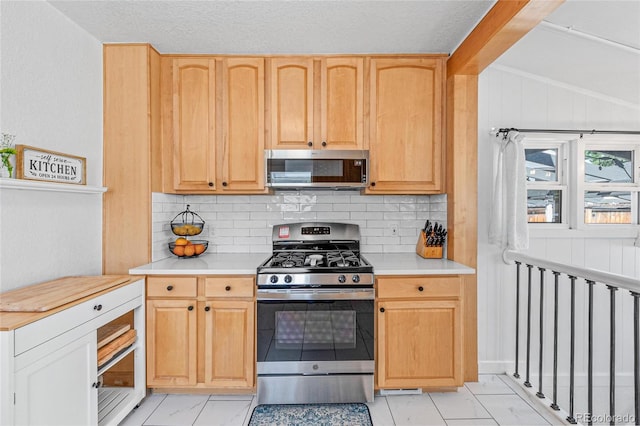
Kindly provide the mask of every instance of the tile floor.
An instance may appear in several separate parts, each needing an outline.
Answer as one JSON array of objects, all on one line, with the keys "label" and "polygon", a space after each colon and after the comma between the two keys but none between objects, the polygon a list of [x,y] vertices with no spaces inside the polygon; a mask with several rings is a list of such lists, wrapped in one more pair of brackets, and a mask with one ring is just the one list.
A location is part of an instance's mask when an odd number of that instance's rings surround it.
[{"label": "tile floor", "polygon": [[[468,383],[456,392],[432,393],[417,395],[398,395],[376,396],[373,402],[368,404],[374,426],[409,425],[439,425],[458,426],[471,425],[475,426],[492,425],[537,425],[564,424],[560,420],[542,409],[536,410],[535,405],[523,390],[504,375],[480,375],[479,382]],[[146,426],[227,425],[238,426],[247,425],[256,404],[254,395],[238,395],[232,396],[204,395],[151,394],[119,426]]]}]

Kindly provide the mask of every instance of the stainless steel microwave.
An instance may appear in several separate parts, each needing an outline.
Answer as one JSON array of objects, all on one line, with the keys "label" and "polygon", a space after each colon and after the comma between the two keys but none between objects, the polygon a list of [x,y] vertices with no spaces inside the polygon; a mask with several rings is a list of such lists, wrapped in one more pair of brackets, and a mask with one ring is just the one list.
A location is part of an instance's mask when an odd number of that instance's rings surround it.
[{"label": "stainless steel microwave", "polygon": [[369,167],[369,152],[365,150],[302,150],[265,150],[265,178],[266,186],[276,188],[331,188],[338,189],[363,188],[368,185]]}]

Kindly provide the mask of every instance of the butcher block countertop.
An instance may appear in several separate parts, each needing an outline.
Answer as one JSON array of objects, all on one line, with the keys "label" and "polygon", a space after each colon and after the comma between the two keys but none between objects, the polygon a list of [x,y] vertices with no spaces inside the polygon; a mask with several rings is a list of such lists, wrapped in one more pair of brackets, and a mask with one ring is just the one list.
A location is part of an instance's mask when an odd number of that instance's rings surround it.
[{"label": "butcher block countertop", "polygon": [[[129,270],[130,275],[254,275],[257,271],[257,267],[270,257],[272,253],[244,253],[232,254],[212,253],[193,258],[183,258],[171,257],[134,268]],[[361,255],[372,264],[376,275],[439,275],[474,274],[475,270],[462,264],[445,259],[424,259],[414,253],[365,253]]]},{"label": "butcher block countertop", "polygon": [[85,301],[127,285],[139,279],[126,275],[101,275],[99,276],[80,276],[66,277],[5,292],[0,294],[0,331],[7,331],[15,329],[81,303]]}]

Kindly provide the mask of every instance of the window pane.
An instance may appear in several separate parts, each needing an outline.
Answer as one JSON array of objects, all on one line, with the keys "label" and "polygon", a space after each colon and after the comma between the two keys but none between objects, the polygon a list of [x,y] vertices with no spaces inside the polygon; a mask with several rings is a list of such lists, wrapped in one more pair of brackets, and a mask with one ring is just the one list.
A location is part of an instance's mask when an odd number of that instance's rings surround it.
[{"label": "window pane", "polygon": [[631,224],[631,192],[615,191],[585,191],[584,204],[584,222],[587,224]]},{"label": "window pane", "polygon": [[596,151],[585,150],[585,182],[590,183],[629,183],[633,182],[632,174],[633,166],[632,155],[633,151],[614,151],[594,150]]},{"label": "window pane", "polygon": [[531,223],[561,223],[562,216],[561,211],[562,201],[562,190],[527,190],[528,222]]},{"label": "window pane", "polygon": [[558,149],[525,149],[526,168],[527,178],[528,181],[557,182],[557,167]]}]

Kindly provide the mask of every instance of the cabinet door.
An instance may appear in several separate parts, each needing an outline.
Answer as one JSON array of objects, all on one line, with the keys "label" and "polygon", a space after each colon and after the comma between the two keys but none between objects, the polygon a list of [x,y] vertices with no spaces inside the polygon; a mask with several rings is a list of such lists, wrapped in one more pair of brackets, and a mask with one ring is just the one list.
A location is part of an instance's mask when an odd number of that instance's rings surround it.
[{"label": "cabinet door", "polygon": [[444,60],[439,58],[385,59],[374,59],[370,61],[370,178],[371,183],[368,191],[372,193],[434,193],[443,192],[442,169],[444,110],[443,100],[444,84]]},{"label": "cabinet door", "polygon": [[255,303],[251,301],[206,301],[205,309],[205,385],[217,387],[232,387],[251,388],[254,384],[254,373],[255,357],[254,353],[255,329]]},{"label": "cabinet door", "polygon": [[197,353],[195,300],[147,300],[147,385],[151,387],[196,385],[197,377],[197,366],[196,361]]},{"label": "cabinet door", "polygon": [[313,137],[313,113],[314,109],[313,86],[314,81],[313,74],[313,58],[270,58],[270,82],[269,86],[271,126],[270,131],[270,149],[304,149],[315,148]]},{"label": "cabinet door", "polygon": [[44,356],[15,373],[15,424],[24,425],[83,425],[98,424],[97,405],[97,388],[93,386],[96,381],[97,369],[97,353],[96,334],[94,332]]},{"label": "cabinet door", "polygon": [[461,352],[461,313],[459,301],[453,300],[432,300],[390,301],[380,300],[378,304],[377,382],[379,387],[400,388],[404,387],[459,386],[463,385]]},{"label": "cabinet door", "polygon": [[321,63],[321,88],[320,92],[321,106],[320,116],[321,128],[321,146],[326,149],[362,149],[363,145],[363,58],[350,58],[322,58]]},{"label": "cabinet door", "polygon": [[264,58],[227,58],[222,61],[222,139],[219,153],[222,157],[222,190],[264,190]]},{"label": "cabinet door", "polygon": [[175,190],[198,190],[210,191],[215,190],[216,153],[215,134],[215,59],[177,58],[173,60],[172,72],[173,82],[172,92],[173,96],[172,110],[173,128],[173,166],[174,186]]}]

